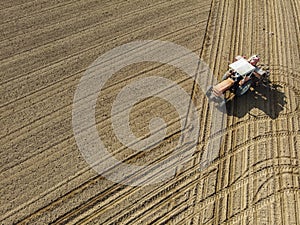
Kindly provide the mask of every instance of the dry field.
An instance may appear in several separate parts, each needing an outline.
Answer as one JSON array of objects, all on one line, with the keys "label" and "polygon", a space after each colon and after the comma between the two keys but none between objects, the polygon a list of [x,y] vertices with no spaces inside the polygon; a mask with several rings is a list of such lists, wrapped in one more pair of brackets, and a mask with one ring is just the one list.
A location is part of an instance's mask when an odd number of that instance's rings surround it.
[{"label": "dry field", "polygon": [[[300,224],[300,178],[299,174],[300,146],[300,0],[174,0],[170,1],[156,0],[51,0],[1,0],[0,5],[0,150],[0,186],[1,190],[0,224],[73,224],[78,223],[101,224],[248,224],[292,225]],[[158,63],[142,63],[124,68],[109,80],[98,98],[96,110],[97,127],[100,137],[109,150],[118,160],[138,165],[160,160],[160,155],[169,154],[181,135],[178,115],[172,105],[158,98],[150,98],[135,105],[130,116],[131,127],[136,136],[145,137],[149,134],[148,124],[153,115],[161,117],[169,124],[165,140],[151,151],[138,153],[126,148],[116,139],[111,125],[110,114],[112,103],[121,89],[135,80],[153,75],[164,77],[173,80],[198,101],[198,111],[201,122],[198,146],[192,157],[184,166],[179,168],[172,179],[159,185],[135,187],[114,183],[95,172],[83,158],[75,141],[72,126],[72,106],[75,91],[81,77],[91,63],[107,51],[131,41],[148,39],[169,41],[183,46],[200,56],[209,66],[219,80],[236,54],[260,54],[264,66],[270,68],[273,88],[260,87],[227,104],[227,126],[223,133],[223,140],[218,159],[202,171],[198,171],[204,146],[207,141],[210,121],[214,119],[208,111],[208,103],[204,94],[194,88],[192,79],[176,68]]]}]

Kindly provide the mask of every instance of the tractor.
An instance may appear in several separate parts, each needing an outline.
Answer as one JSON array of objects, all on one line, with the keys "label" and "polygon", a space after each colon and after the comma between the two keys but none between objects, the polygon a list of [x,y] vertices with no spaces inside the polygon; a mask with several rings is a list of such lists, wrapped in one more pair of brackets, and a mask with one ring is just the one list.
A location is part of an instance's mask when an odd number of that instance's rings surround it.
[{"label": "tractor", "polygon": [[245,94],[249,90],[251,86],[255,86],[268,83],[269,72],[268,70],[264,70],[257,65],[260,59],[259,55],[253,55],[248,59],[244,56],[236,56],[235,61],[229,65],[229,69],[224,75],[221,82],[209,88],[206,94],[209,99],[215,102],[220,104],[224,104],[223,97],[227,91],[231,93],[230,97],[225,99],[225,103],[231,98],[235,96],[241,96]]}]

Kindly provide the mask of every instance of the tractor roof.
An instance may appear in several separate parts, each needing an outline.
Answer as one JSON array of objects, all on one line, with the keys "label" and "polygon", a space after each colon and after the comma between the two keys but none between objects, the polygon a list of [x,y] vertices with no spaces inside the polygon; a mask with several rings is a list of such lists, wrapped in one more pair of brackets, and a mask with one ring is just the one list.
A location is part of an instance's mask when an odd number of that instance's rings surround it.
[{"label": "tractor roof", "polygon": [[250,64],[246,59],[242,58],[237,61],[229,65],[229,67],[241,75],[242,75],[242,76],[247,74],[255,70],[255,67]]}]

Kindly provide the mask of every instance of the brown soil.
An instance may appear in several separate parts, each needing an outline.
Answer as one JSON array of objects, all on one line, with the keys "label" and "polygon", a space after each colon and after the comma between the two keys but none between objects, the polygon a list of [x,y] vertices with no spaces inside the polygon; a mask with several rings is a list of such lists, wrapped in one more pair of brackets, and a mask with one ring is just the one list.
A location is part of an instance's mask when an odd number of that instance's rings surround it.
[{"label": "brown soil", "polygon": [[[1,148],[0,185],[1,191],[0,224],[65,224],[83,223],[98,224],[281,224],[289,225],[300,224],[300,181],[299,177],[300,121],[299,101],[300,97],[300,2],[296,0],[285,1],[267,0],[238,0],[234,1],[218,0],[175,0],[171,1],[153,0],[147,1],[129,0],[69,0],[63,1],[29,0],[2,0],[0,4],[0,111],[1,115],[0,144]],[[128,149],[121,150],[123,145],[115,139],[109,117],[112,103],[120,90],[135,79],[153,75],[162,76],[177,82],[185,90],[204,101],[198,106],[202,126],[200,130],[199,145],[191,160],[178,170],[174,178],[164,184],[141,187],[132,187],[114,183],[97,174],[84,160],[76,144],[72,128],[72,104],[75,90],[84,72],[97,57],[117,46],[136,40],[167,40],[183,46],[198,54],[210,67],[219,80],[236,54],[260,54],[263,64],[270,68],[272,85],[275,89],[259,87],[238,99],[230,101],[227,105],[227,126],[224,132],[224,139],[219,158],[203,171],[198,171],[203,144],[207,142],[208,123],[213,119],[208,111],[208,104],[204,94],[193,89],[193,81],[182,72],[170,66],[147,63],[126,67],[110,80],[99,97],[96,110],[97,127],[101,138],[117,159],[138,165],[153,161],[174,148],[174,144],[179,138],[178,132],[180,128],[178,116],[171,105],[157,98],[149,99],[135,106],[130,118],[133,132],[138,136],[146,136],[150,130],[145,129],[152,115],[163,117],[170,126],[167,132],[168,138],[152,152],[131,156],[135,153]]]}]

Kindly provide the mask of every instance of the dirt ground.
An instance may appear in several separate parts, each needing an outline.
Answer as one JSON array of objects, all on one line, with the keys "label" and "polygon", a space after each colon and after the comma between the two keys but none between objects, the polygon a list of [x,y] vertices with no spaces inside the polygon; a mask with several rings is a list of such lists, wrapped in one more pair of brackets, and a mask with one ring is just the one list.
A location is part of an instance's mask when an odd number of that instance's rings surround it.
[{"label": "dirt ground", "polygon": [[[77,223],[104,224],[268,224],[288,225],[300,224],[300,180],[299,176],[300,144],[300,1],[296,0],[174,0],[170,1],[156,0],[143,1],[139,0],[33,0],[1,0],[0,5],[0,150],[0,186],[1,190],[0,224],[73,224]],[[240,98],[227,103],[227,126],[223,132],[223,141],[218,158],[204,170],[198,171],[204,145],[207,141],[208,123],[214,119],[208,111],[208,103],[203,93],[194,91],[192,79],[188,79],[183,72],[173,67],[156,63],[142,63],[124,68],[109,80],[98,98],[96,109],[96,119],[99,135],[109,150],[118,160],[138,165],[159,160],[159,155],[168,154],[174,147],[180,136],[179,118],[173,106],[160,99],[152,98],[135,105],[130,117],[132,130],[138,136],[143,137],[149,135],[149,130],[145,128],[153,115],[162,117],[168,124],[167,138],[151,152],[135,155],[133,150],[124,148],[114,135],[110,117],[112,103],[121,89],[135,80],[153,75],[165,77],[174,81],[194,97],[203,100],[198,109],[201,127],[198,146],[191,159],[177,171],[175,177],[161,184],[138,187],[127,186],[110,181],[93,170],[83,157],[76,143],[72,126],[72,106],[75,91],[80,79],[91,63],[104,53],[116,47],[135,40],[156,40],[169,41],[183,46],[197,54],[211,69],[219,80],[236,54],[260,54],[263,66],[271,71],[270,79],[274,88],[258,87]]]}]

